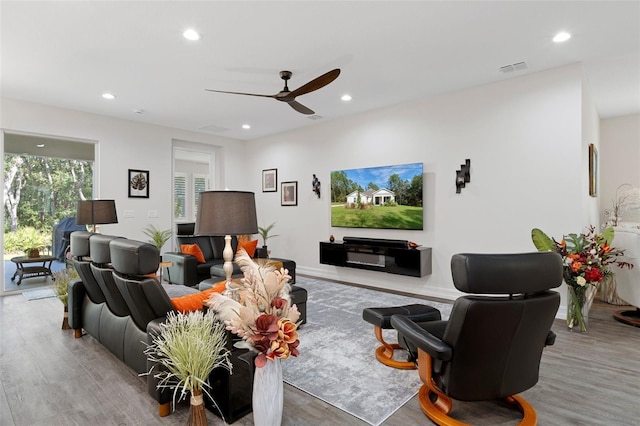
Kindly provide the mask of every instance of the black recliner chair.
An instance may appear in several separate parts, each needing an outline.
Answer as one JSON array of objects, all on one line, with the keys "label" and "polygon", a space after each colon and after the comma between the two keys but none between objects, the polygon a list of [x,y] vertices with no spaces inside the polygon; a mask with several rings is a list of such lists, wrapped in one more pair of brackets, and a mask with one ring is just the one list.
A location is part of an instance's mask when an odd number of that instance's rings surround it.
[{"label": "black recliner chair", "polygon": [[550,330],[560,303],[560,295],[550,289],[559,287],[562,281],[562,259],[555,251],[517,254],[458,254],[453,256],[451,263],[454,286],[465,293],[480,294],[460,297],[455,301],[448,321],[435,321],[418,324],[400,315],[394,315],[390,322],[398,332],[399,342],[403,342],[416,361],[423,384],[419,392],[419,399],[422,410],[431,420],[440,425],[464,425],[447,414],[452,410],[452,399],[463,401],[484,401],[503,399],[516,406],[523,414],[521,425],[534,425],[538,421],[535,411],[526,400],[517,394],[534,386],[538,382],[539,367],[543,348],[554,343],[555,334]]}]

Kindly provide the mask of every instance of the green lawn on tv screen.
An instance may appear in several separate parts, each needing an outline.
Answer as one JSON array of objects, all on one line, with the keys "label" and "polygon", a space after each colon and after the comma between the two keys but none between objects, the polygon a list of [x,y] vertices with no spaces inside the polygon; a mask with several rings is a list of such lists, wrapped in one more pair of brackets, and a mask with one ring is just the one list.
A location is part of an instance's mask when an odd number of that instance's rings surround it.
[{"label": "green lawn on tv screen", "polygon": [[335,227],[385,228],[408,229],[419,230],[423,229],[423,207],[400,206],[400,205],[392,207],[382,206],[376,206],[369,210],[347,209],[342,205],[333,205],[331,212],[331,225]]}]

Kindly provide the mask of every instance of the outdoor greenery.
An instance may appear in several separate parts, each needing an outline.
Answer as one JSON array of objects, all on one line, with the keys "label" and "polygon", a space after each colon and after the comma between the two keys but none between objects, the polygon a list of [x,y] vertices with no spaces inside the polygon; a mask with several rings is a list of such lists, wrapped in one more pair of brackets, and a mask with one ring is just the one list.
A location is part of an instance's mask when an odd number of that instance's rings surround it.
[{"label": "outdoor greenery", "polygon": [[35,228],[29,226],[18,228],[15,232],[5,233],[4,247],[5,253],[25,253],[32,249],[42,249],[51,243],[51,235]]},{"label": "outdoor greenery", "polygon": [[93,162],[12,154],[5,154],[4,180],[5,252],[10,252],[10,248],[19,251],[23,250],[15,243],[20,239],[14,233],[25,227],[34,228],[47,236],[47,241],[44,245],[50,244],[53,227],[57,222],[66,217],[75,217],[78,199],[92,199]]},{"label": "outdoor greenery", "polygon": [[347,227],[386,228],[417,229],[422,229],[423,207],[399,206],[379,206],[369,209],[348,209],[341,205],[334,205],[332,208],[332,226]]},{"label": "outdoor greenery", "polygon": [[[398,174],[394,174],[389,177],[386,188],[394,193],[396,203],[400,205],[422,207],[423,180],[422,175],[415,175],[411,181],[407,180],[402,180]],[[357,183],[349,179],[345,171],[335,171],[331,173],[331,203],[346,203],[347,195],[355,191],[363,192],[369,189],[377,190],[380,189],[375,183],[370,182],[365,189]]]}]

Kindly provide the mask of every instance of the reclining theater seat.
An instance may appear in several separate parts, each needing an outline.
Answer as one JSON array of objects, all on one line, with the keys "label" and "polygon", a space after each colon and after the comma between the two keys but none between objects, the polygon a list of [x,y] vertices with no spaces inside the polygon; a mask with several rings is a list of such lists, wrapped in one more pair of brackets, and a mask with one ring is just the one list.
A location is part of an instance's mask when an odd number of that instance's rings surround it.
[{"label": "reclining theater seat", "polygon": [[[150,344],[153,337],[146,331],[150,329],[159,330],[159,324],[165,320],[167,313],[174,310],[170,298],[156,278],[146,275],[157,271],[159,264],[159,253],[156,247],[148,243],[125,239],[115,239],[109,242],[114,281],[130,312],[134,325],[128,331],[139,344],[125,352],[125,359],[137,359],[141,356],[134,369],[139,373],[146,373],[155,365],[148,361],[143,352],[146,347],[145,343]],[[169,415],[172,396],[170,389],[157,389],[158,380],[151,373],[147,378],[147,386],[149,394],[159,403],[159,416]]]},{"label": "reclining theater seat", "polygon": [[80,281],[72,281],[69,285],[68,291],[69,323],[74,332],[76,338],[81,337],[83,328],[89,334],[100,341],[100,324],[101,312],[106,306],[106,299],[91,270],[89,258],[90,254],[89,237],[94,234],[86,231],[74,231],[70,237],[70,248],[73,259],[73,263],[80,277]]},{"label": "reclining theater seat", "polygon": [[463,401],[484,401],[503,399],[516,406],[525,414],[521,424],[535,424],[537,416],[533,408],[518,394],[534,386],[538,380],[541,355],[545,346],[553,344],[556,335],[550,330],[560,303],[560,294],[549,289],[557,288],[562,282],[563,265],[560,255],[554,251],[516,254],[457,254],[452,257],[451,266],[454,285],[460,291],[477,295],[460,296],[455,302],[448,321],[435,321],[418,324],[400,315],[391,316],[391,323],[417,363],[423,384],[418,395],[422,411],[437,424],[457,424],[448,414],[452,408],[451,398]]},{"label": "reclining theater seat", "polygon": [[91,270],[106,300],[107,308],[103,310],[103,314],[101,318],[101,329],[100,342],[119,358],[137,371],[136,366],[145,366],[145,360],[140,357],[125,360],[125,353],[130,353],[132,345],[136,349],[139,345],[138,341],[134,340],[137,336],[127,332],[127,328],[133,327],[130,312],[114,281],[109,246],[110,241],[122,237],[94,234],[89,239],[91,258]]}]

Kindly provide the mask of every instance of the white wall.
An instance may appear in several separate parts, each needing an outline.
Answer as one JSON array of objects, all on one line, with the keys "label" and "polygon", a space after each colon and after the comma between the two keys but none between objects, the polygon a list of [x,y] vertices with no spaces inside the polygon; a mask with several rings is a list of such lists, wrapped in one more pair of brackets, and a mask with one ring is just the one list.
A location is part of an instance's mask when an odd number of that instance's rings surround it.
[{"label": "white wall", "polygon": [[640,187],[640,113],[602,120],[600,128],[600,168],[601,172],[599,206],[602,216],[605,210],[610,210],[616,197],[616,189],[623,184],[630,184],[636,187]]},{"label": "white wall", "polygon": [[[459,252],[511,252],[535,250],[530,239],[530,230],[537,226],[553,236],[580,231],[586,224],[585,206],[590,206],[585,168],[582,114],[583,110],[582,72],[580,65],[574,65],[372,112],[250,142],[246,170],[250,171],[249,182],[256,194],[259,224],[264,225],[277,221],[276,233],[282,235],[269,241],[273,256],[296,259],[299,272],[325,277],[420,294],[452,298],[458,295],[451,281],[449,263],[451,256]],[[425,204],[425,230],[415,231],[331,228],[328,195],[331,171],[354,168],[406,163],[424,162]],[[339,239],[345,235],[405,239],[433,248],[433,274],[421,279],[319,264],[319,241],[327,240],[331,233]],[[261,193],[261,169],[278,168],[278,181],[299,181],[298,207],[280,207],[280,193]],[[467,157],[471,160],[471,180],[459,195],[455,193],[454,174]],[[322,183],[322,199],[311,192],[311,180],[314,172]]]},{"label": "white wall", "polygon": [[[95,198],[116,199],[119,224],[101,226],[101,232],[122,235],[133,239],[148,240],[141,230],[151,223],[162,229],[172,228],[172,140],[177,140],[219,146],[222,153],[220,161],[223,172],[219,188],[246,189],[243,158],[246,142],[172,128],[144,124],[102,116],[2,98],[0,102],[0,129],[5,131],[55,136],[65,138],[97,141]],[[149,170],[150,186],[150,195],[148,199],[128,198],[127,183],[127,169]],[[133,210],[135,217],[124,218],[124,210]],[[148,218],[150,209],[158,212],[158,218]]]}]

